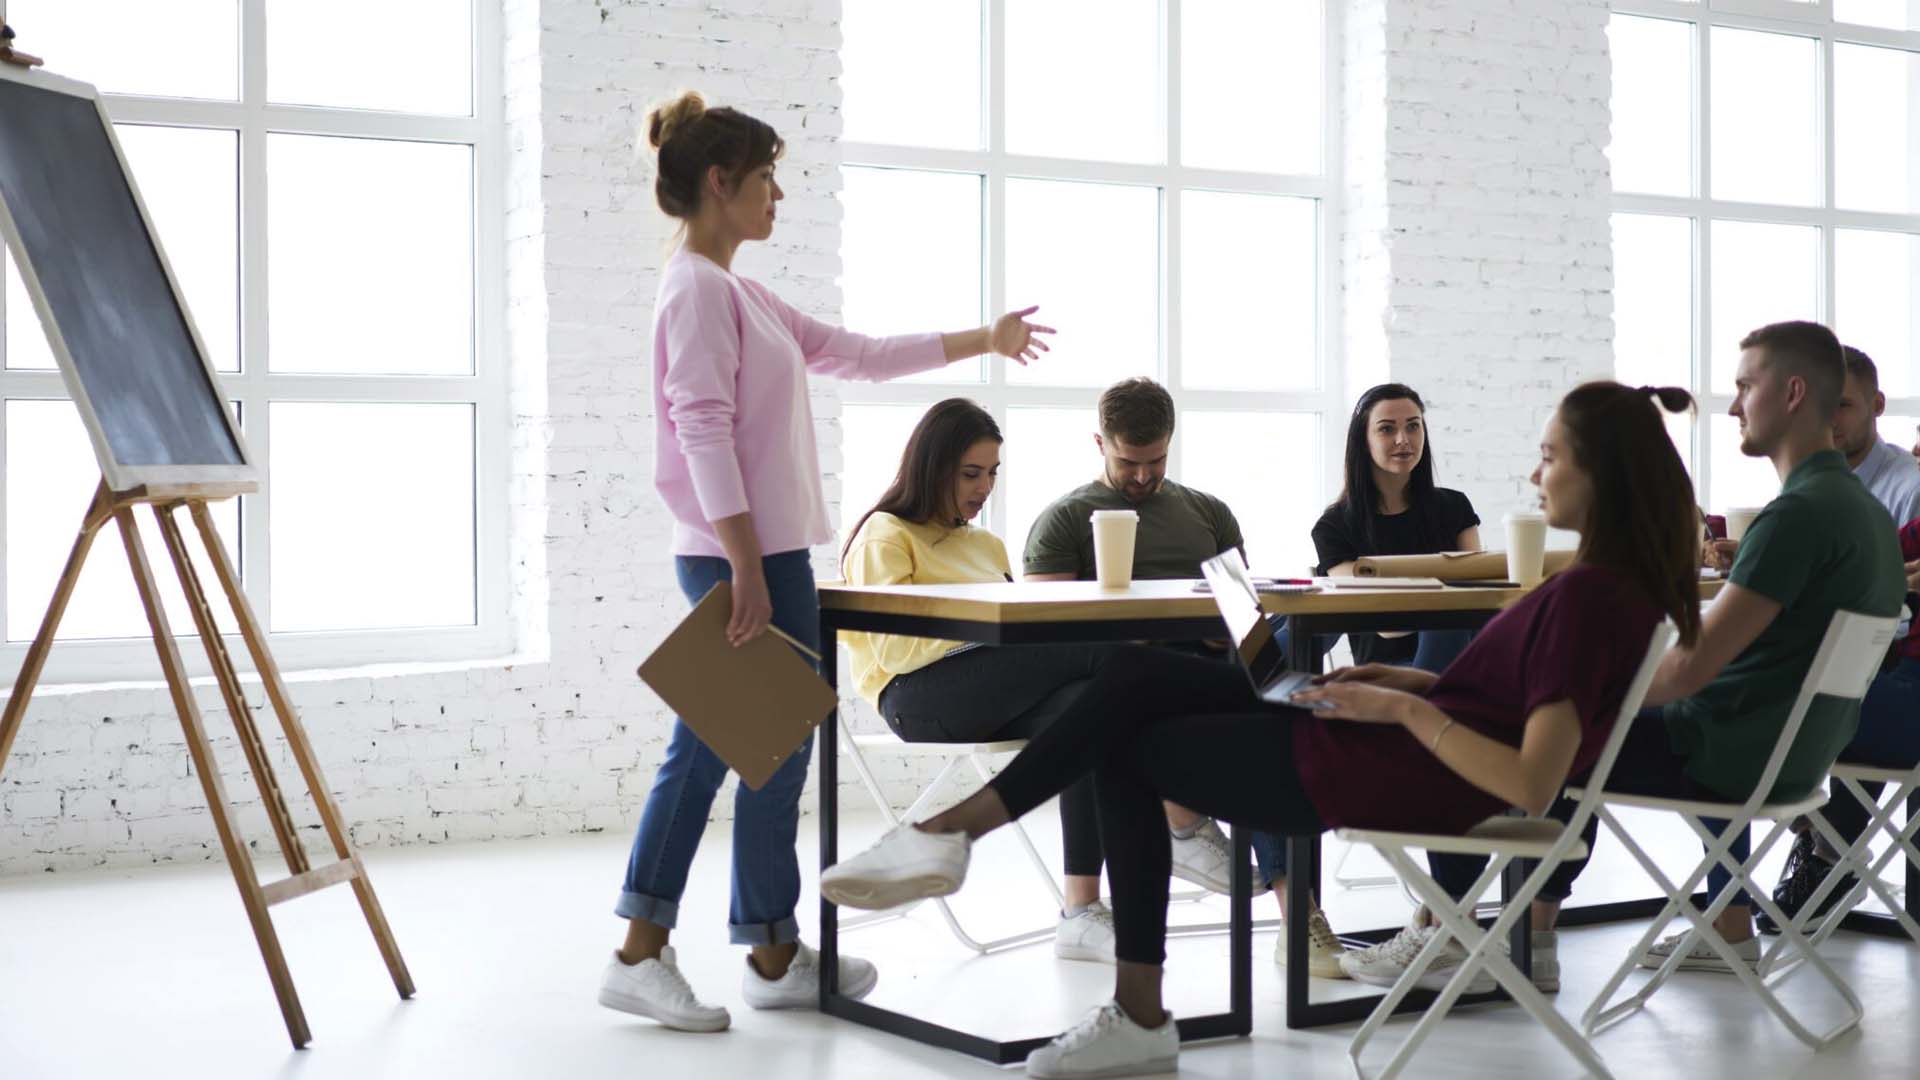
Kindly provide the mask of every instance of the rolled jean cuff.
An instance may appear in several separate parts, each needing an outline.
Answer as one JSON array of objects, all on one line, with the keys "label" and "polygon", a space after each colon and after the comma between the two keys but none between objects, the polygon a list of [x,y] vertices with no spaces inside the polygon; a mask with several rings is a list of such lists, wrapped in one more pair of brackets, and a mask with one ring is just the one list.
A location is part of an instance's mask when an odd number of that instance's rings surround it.
[{"label": "rolled jean cuff", "polygon": [[665,929],[674,929],[677,923],[678,903],[647,895],[623,890],[615,907],[615,914],[626,919],[642,919]]},{"label": "rolled jean cuff", "polygon": [[729,936],[731,944],[753,946],[776,945],[797,942],[800,937],[799,923],[790,916],[769,923],[747,924],[729,924]]}]

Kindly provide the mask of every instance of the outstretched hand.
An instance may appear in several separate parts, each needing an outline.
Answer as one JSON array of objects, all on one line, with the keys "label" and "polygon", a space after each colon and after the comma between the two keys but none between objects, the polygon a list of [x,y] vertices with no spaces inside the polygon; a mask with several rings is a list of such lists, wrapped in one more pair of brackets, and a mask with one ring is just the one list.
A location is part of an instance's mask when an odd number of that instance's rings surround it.
[{"label": "outstretched hand", "polygon": [[1038,311],[1038,304],[1026,308],[1002,314],[989,329],[989,347],[992,352],[1010,358],[1024,365],[1038,356],[1038,352],[1050,351],[1050,347],[1034,335],[1039,334],[1053,335],[1054,328],[1029,322],[1026,318]]}]

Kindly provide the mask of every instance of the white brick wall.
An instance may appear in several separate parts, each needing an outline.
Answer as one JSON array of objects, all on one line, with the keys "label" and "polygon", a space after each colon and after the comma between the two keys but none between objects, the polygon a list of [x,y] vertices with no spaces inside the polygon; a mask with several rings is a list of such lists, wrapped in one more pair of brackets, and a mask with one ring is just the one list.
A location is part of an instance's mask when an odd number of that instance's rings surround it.
[{"label": "white brick wall", "polygon": [[[766,118],[789,140],[781,177],[789,195],[774,242],[743,250],[738,266],[805,310],[830,318],[838,313],[838,0],[506,0],[509,318],[514,444],[511,474],[513,602],[521,653],[510,662],[296,675],[291,689],[358,843],[373,845],[633,828],[670,720],[632,670],[684,610],[665,551],[669,525],[650,492],[652,422],[647,327],[668,226],[653,206],[650,171],[633,154],[638,123],[650,103],[688,86]],[[1610,366],[1604,5],[1597,0],[1347,0],[1344,22],[1344,350],[1360,385],[1391,373],[1429,394],[1447,478],[1495,513],[1520,489],[1535,428],[1564,387]],[[162,689],[126,686],[42,688],[0,782],[0,872],[219,857],[202,796]],[[252,847],[271,852],[274,843],[230,732],[216,750]],[[838,498],[839,404],[831,383],[813,392],[830,498]],[[267,720],[283,785],[299,779]],[[208,729],[229,728],[216,710]]]},{"label": "white brick wall", "polygon": [[1356,391],[1385,373],[1420,390],[1429,405],[1442,483],[1465,490],[1489,524],[1520,500],[1535,460],[1535,436],[1561,394],[1582,380],[1610,375],[1612,363],[1608,142],[1610,81],[1604,0],[1350,0],[1345,31],[1345,320]]}]

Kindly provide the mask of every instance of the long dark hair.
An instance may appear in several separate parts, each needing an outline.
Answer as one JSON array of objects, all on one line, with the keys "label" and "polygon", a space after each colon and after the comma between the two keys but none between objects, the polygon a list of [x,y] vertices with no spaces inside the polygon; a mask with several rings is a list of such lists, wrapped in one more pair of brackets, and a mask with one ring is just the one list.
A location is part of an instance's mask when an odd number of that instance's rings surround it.
[{"label": "long dark hair", "polygon": [[[1374,519],[1379,500],[1368,439],[1371,408],[1384,401],[1409,400],[1420,410],[1424,427],[1425,405],[1419,394],[1409,386],[1397,382],[1373,386],[1360,397],[1351,415],[1347,433],[1342,491],[1330,508],[1339,509],[1365,552],[1370,552],[1375,544]],[[1425,533],[1426,523],[1422,510],[1435,487],[1431,433],[1427,431],[1423,452],[1410,477],[1406,493],[1410,513]],[[1438,550],[1451,547],[1454,537],[1424,537]]]},{"label": "long dark hair", "polygon": [[888,513],[915,524],[925,524],[949,512],[953,480],[968,449],[985,438],[1000,443],[1003,436],[991,413],[967,398],[950,398],[933,405],[916,425],[906,444],[896,475],[888,488],[849,533],[843,552],[843,563],[863,525],[874,513]]},{"label": "long dark hair", "polygon": [[1675,387],[1628,387],[1612,381],[1595,381],[1577,387],[1559,402],[1558,416],[1579,467],[1589,476],[1593,493],[1577,556],[1579,562],[1611,567],[1632,577],[1674,622],[1681,646],[1691,646],[1698,638],[1701,622],[1699,600],[1700,537],[1693,485],[1662,421],[1661,410],[1678,414],[1694,408],[1690,393]]}]

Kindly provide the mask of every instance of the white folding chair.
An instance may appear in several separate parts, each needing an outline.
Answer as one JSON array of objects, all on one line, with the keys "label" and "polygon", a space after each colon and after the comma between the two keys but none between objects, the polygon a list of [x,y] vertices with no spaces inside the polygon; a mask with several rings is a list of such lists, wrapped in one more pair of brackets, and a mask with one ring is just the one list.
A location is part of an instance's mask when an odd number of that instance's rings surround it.
[{"label": "white folding chair", "polygon": [[[1589,1036],[1640,1009],[1677,969],[1697,941],[1704,941],[1731,969],[1735,976],[1803,1042],[1819,1050],[1858,1025],[1862,1006],[1854,991],[1813,948],[1801,931],[1753,881],[1750,874],[1795,819],[1822,806],[1827,798],[1821,788],[1799,797],[1767,802],[1779,772],[1815,696],[1861,699],[1894,633],[1897,619],[1836,612],[1752,795],[1741,804],[1657,797],[1602,791],[1598,817],[1670,899],[1583,1015],[1584,1028]],[[1678,887],[1672,883],[1612,813],[1613,806],[1672,812],[1682,817],[1706,846],[1704,856]],[[1813,966],[1846,1007],[1847,1017],[1822,1035],[1809,1031],[1772,990],[1799,963],[1777,964],[1787,949]],[[1750,968],[1712,926],[1715,920],[1742,889],[1782,928],[1780,939],[1765,952],[1757,968]],[[1612,998],[1675,915],[1684,915],[1693,926],[1662,966],[1631,997],[1615,1005]],[[1697,912],[1689,899],[1716,862],[1732,873],[1732,881],[1704,912]],[[1771,819],[1775,824],[1743,863],[1728,852],[1755,819]],[[1717,835],[1703,823],[1707,817],[1729,822]]]},{"label": "white folding chair", "polygon": [[[1892,815],[1920,786],[1920,767],[1905,770],[1837,763],[1829,773],[1831,783],[1842,785],[1869,810],[1870,822],[1857,841],[1847,844],[1820,810],[1811,815],[1814,825],[1843,856],[1803,906],[1795,922],[1804,923],[1845,876],[1852,873],[1856,877],[1848,893],[1830,909],[1807,940],[1817,947],[1836,931],[1847,914],[1864,899],[1869,888],[1876,893],[1912,939],[1920,944],[1920,927],[1907,912],[1901,899],[1881,876],[1898,855],[1904,853],[1907,861],[1920,868],[1920,852],[1914,841],[1920,815],[1910,815],[1903,826],[1896,825]],[[1862,784],[1874,782],[1885,784],[1880,800],[1869,797]],[[1883,837],[1889,842],[1885,850],[1869,864],[1872,843]]]},{"label": "white folding chair", "polygon": [[[1369,1077],[1360,1059],[1367,1045],[1450,940],[1458,940],[1469,954],[1378,1077],[1383,1080],[1396,1076],[1483,968],[1508,994],[1594,1076],[1611,1078],[1598,1053],[1499,948],[1560,862],[1588,853],[1580,834],[1598,808],[1598,798],[1581,796],[1570,822],[1502,816],[1489,819],[1463,836],[1341,829],[1335,835],[1352,842],[1371,844],[1417,894],[1439,925],[1436,933],[1375,1009],[1350,1044],[1349,1056],[1358,1077]],[[1666,621],[1653,630],[1644,659],[1624,696],[1618,717],[1592,770],[1590,785],[1596,791],[1603,785],[1675,630]],[[1490,863],[1459,901],[1452,899],[1409,853],[1409,849],[1488,856]],[[1504,899],[1491,927],[1482,932],[1475,918],[1476,904],[1515,857],[1539,860],[1521,886]]]}]

